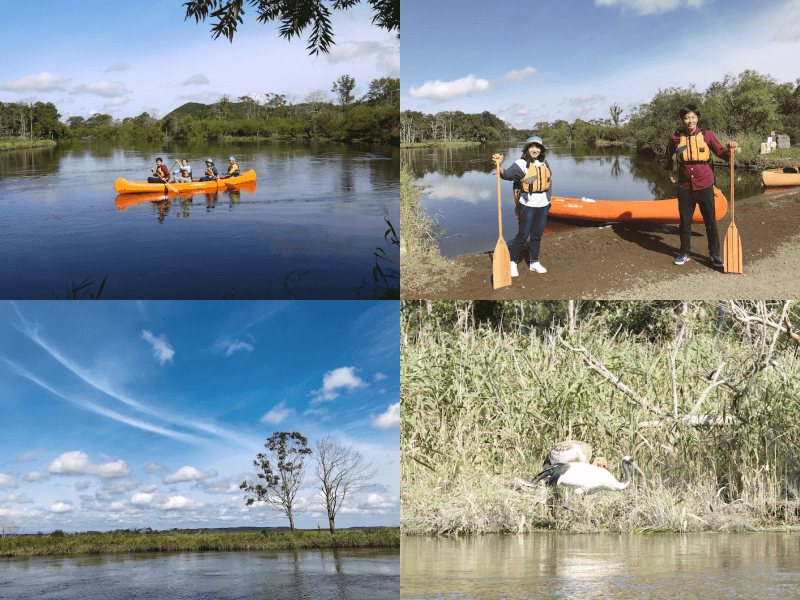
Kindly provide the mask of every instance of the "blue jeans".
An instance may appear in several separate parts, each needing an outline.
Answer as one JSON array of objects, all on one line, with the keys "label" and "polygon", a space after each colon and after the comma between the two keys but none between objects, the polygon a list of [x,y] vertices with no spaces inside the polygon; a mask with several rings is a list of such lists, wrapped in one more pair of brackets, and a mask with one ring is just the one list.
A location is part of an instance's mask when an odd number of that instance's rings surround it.
[{"label": "blue jeans", "polygon": [[691,249],[691,228],[695,205],[699,206],[706,230],[709,255],[719,255],[720,250],[715,209],[714,186],[699,190],[692,190],[678,187],[678,200],[680,219],[680,253],[689,253]]},{"label": "blue jeans", "polygon": [[511,261],[519,263],[520,254],[523,246],[530,236],[530,253],[529,255],[530,263],[537,262],[539,257],[540,245],[541,240],[545,227],[548,212],[551,205],[549,204],[544,207],[530,207],[520,204],[519,209],[519,231],[517,235],[514,239],[509,249]]}]

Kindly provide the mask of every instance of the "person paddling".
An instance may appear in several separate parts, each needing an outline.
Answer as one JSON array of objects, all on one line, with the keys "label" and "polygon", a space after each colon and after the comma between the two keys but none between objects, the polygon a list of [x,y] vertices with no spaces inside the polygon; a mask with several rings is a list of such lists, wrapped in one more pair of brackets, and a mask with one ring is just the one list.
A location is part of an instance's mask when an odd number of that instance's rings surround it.
[{"label": "person paddling", "polygon": [[694,104],[687,104],[679,111],[683,126],[675,132],[670,138],[664,157],[664,168],[671,172],[673,165],[672,155],[675,154],[678,164],[678,179],[670,172],[671,181],[678,184],[678,200],[680,220],[680,251],[673,264],[681,265],[690,260],[691,240],[691,228],[695,206],[699,206],[705,226],[709,253],[712,265],[717,268],[725,266],[719,254],[720,248],[715,211],[714,185],[715,181],[714,173],[710,163],[710,150],[719,157],[729,161],[731,152],[738,147],[736,141],[728,141],[724,148],[712,132],[697,127],[700,116],[700,112]]},{"label": "person paddling", "polygon": [[236,177],[240,175],[240,170],[238,165],[236,162],[235,158],[232,156],[228,159],[230,164],[228,170],[226,174],[223,178]]},{"label": "person paddling", "polygon": [[[546,148],[540,137],[534,136],[527,139],[524,145],[521,158],[517,160],[505,171],[500,165],[500,178],[513,181],[515,200],[518,205],[519,230],[509,249],[512,277],[518,276],[517,266],[524,243],[530,238],[529,269],[538,273],[548,272],[539,262],[540,244],[545,227],[547,215],[551,204],[551,172],[545,157]],[[492,158],[498,165],[505,157],[501,154],[494,154]]]},{"label": "person paddling", "polygon": [[156,161],[157,168],[151,168],[151,172],[155,175],[147,178],[148,183],[165,183],[169,181],[171,175],[169,170],[163,163],[162,158],[158,157]]},{"label": "person paddling", "polygon": [[180,169],[180,175],[173,173],[173,181],[177,183],[192,183],[191,166],[188,165],[188,161],[185,157],[181,162]]}]

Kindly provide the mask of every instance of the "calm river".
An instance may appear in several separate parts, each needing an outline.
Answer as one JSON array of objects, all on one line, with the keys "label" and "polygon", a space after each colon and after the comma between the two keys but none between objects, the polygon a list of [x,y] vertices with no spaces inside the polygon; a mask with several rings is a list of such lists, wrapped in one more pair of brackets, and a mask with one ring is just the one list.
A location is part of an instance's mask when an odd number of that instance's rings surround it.
[{"label": "calm river", "polygon": [[283,600],[312,599],[361,600],[395,599],[399,597],[399,552],[395,550],[362,549],[358,550],[307,550],[292,552],[221,552],[130,554],[72,557],[0,558],[0,599],[62,599],[66,600],[159,599],[181,600],[186,599],[260,599]]},{"label": "calm river", "polygon": [[401,599],[487,600],[492,599],[517,600],[536,598],[714,599],[800,598],[800,533],[782,533],[662,535],[568,535],[552,533],[520,535],[489,535],[455,539],[406,537],[402,538]]},{"label": "calm river", "polygon": [[[0,152],[0,298],[44,299],[69,297],[74,285],[94,281],[80,293],[96,293],[104,276],[108,276],[101,299],[219,299],[224,297],[263,299],[353,299],[385,295],[387,289],[397,288],[399,248],[386,233],[388,219],[399,233],[399,150],[392,147],[310,142],[285,143],[169,144],[134,142],[75,141],[52,149]],[[187,157],[197,178],[210,156],[223,173],[232,154],[242,170],[255,169],[258,182],[231,191],[172,196],[117,194],[113,184],[118,177],[144,182],[160,156],[169,167],[178,158]]]},{"label": "calm river", "polygon": [[[450,257],[493,249],[497,241],[497,194],[496,169],[491,157],[495,152],[504,154],[503,166],[508,167],[521,156],[522,144],[510,145],[506,143],[443,149],[422,148],[402,149],[402,163],[409,166],[416,179],[425,186],[423,205],[430,216],[438,214],[440,232],[445,232],[438,242],[442,255]],[[651,200],[677,197],[675,187],[660,162],[644,159],[631,150],[615,147],[598,147],[575,145],[548,148],[547,159],[553,173],[552,191],[555,196],[601,200]],[[510,243],[517,231],[511,182],[502,181],[503,225],[504,238]],[[737,170],[735,198],[740,199],[762,193],[760,172]],[[729,167],[726,163],[715,170],[717,185],[728,198],[730,187]],[[548,218],[548,231],[577,226],[574,221]],[[592,223],[593,228],[602,224]],[[653,225],[662,229],[665,225]]]}]

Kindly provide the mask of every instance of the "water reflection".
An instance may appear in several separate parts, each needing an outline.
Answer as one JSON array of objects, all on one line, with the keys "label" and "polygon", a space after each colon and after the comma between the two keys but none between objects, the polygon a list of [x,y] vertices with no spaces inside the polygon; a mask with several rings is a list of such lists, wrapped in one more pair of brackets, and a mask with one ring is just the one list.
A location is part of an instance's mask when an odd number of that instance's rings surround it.
[{"label": "water reflection", "polygon": [[513,536],[492,535],[458,539],[426,538],[402,538],[401,599],[428,599],[451,598],[479,600],[493,598],[512,600],[545,597],[592,598],[784,598],[800,596],[800,536],[783,533],[638,536],[632,535],[566,535],[544,533]]},{"label": "water reflection", "polygon": [[[522,144],[484,144],[479,146],[402,149],[401,161],[425,187],[422,203],[429,215],[437,215],[442,236],[439,245],[443,255],[449,257],[490,250],[496,243],[497,196],[496,171],[491,155],[495,152],[505,154],[503,163],[506,167],[521,156]],[[553,172],[553,195],[570,198],[591,198],[597,200],[656,200],[676,197],[676,187],[670,180],[660,161],[644,157],[624,148],[575,145],[548,148],[547,159]],[[736,199],[741,199],[763,193],[759,173],[740,170],[736,176]],[[502,186],[504,236],[508,242],[516,232],[516,223],[513,219],[513,200],[511,183],[503,181]],[[730,185],[729,167],[726,163],[715,167],[716,185],[728,196]],[[548,224],[547,233],[556,230]],[[563,221],[555,228],[565,228]]]}]

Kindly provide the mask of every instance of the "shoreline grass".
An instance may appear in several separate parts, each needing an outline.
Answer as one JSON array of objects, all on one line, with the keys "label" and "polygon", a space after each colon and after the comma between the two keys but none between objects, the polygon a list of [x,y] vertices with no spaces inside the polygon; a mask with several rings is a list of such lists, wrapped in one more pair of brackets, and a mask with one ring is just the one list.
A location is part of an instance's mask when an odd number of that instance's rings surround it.
[{"label": "shoreline grass", "polygon": [[45,139],[25,140],[18,138],[0,138],[0,151],[7,150],[29,149],[45,147],[52,147],[57,145],[56,140]]},{"label": "shoreline grass", "polygon": [[270,550],[373,548],[400,548],[400,528],[373,528],[375,529],[340,530],[333,534],[326,530],[306,530],[267,532],[174,532],[91,532],[67,534],[58,531],[48,535],[22,535],[0,539],[0,557],[146,552]]},{"label": "shoreline grass", "polygon": [[[662,333],[625,331],[623,314],[589,317],[571,333],[559,326],[530,327],[522,302],[490,303],[511,306],[501,324],[475,322],[474,303],[435,302],[401,318],[401,385],[403,390],[401,429],[401,530],[404,535],[514,533],[555,529],[570,532],[650,533],[716,531],[739,532],[800,526],[800,468],[795,458],[800,444],[800,363],[795,344],[774,329],[728,316],[724,326],[717,325],[719,303],[693,303],[686,318],[664,310]],[[635,473],[628,489],[577,498],[569,504],[577,513],[562,510],[566,492],[531,484],[552,444],[567,439],[583,440],[608,459],[609,471],[622,480],[621,457],[630,454],[645,472],[646,480]],[[798,321],[799,304],[760,303],[752,314],[775,323]],[[578,348],[583,349],[628,387],[632,396],[602,377]],[[758,357],[771,354],[780,367],[763,369]],[[606,303],[624,312],[623,303]]]},{"label": "shoreline grass", "polygon": [[441,256],[437,243],[438,234],[434,230],[436,226],[434,220],[427,215],[421,205],[421,194],[419,188],[414,184],[412,172],[408,168],[402,167],[400,177],[400,219],[401,292],[421,293],[425,291],[435,291],[437,282],[449,283],[458,279],[464,268]]}]

